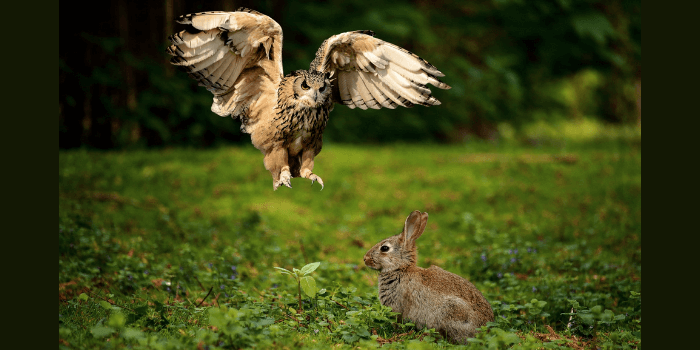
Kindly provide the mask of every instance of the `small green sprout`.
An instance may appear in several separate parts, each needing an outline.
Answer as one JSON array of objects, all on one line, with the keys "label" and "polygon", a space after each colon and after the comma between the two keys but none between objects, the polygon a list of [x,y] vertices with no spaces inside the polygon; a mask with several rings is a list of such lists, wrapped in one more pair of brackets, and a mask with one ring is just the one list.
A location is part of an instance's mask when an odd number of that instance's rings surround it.
[{"label": "small green sprout", "polygon": [[312,298],[316,295],[317,289],[315,280],[312,276],[306,276],[311,273],[317,269],[321,262],[316,262],[305,265],[301,270],[294,268],[293,267],[293,271],[278,267],[273,267],[282,273],[284,273],[294,277],[297,282],[298,286],[299,314],[303,312],[302,306],[301,295],[301,290],[303,289],[306,295]]}]

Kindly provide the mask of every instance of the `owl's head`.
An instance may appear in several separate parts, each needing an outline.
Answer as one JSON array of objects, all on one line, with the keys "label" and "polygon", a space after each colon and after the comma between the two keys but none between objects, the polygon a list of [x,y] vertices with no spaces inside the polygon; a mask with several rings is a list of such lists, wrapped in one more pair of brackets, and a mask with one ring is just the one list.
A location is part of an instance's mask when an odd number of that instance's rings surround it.
[{"label": "owl's head", "polygon": [[331,98],[331,81],[328,74],[312,71],[299,70],[291,73],[288,77],[291,81],[291,87],[293,91],[294,97],[298,102],[308,108],[316,108],[325,103]]}]

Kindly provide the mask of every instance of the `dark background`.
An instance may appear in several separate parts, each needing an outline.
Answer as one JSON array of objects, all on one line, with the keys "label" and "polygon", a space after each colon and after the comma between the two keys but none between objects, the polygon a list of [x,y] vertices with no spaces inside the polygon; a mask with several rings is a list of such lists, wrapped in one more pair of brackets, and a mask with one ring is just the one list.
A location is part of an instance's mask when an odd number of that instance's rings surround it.
[{"label": "dark background", "polygon": [[63,1],[59,6],[59,148],[122,149],[173,146],[207,147],[249,142],[249,136],[240,132],[238,121],[219,117],[210,111],[212,95],[170,64],[165,50],[168,36],[183,29],[174,19],[187,13],[220,10],[233,11],[242,5],[273,17],[284,29],[284,73],[307,68],[321,42],[332,35],[351,30],[372,29],[379,38],[406,48],[432,63],[446,75],[442,80],[452,86],[451,90],[432,89],[442,106],[371,110],[364,111],[337,105],[324,135],[326,141],[353,143],[420,142],[454,143],[476,138],[497,140],[499,123],[507,122],[517,129],[524,123],[536,120],[551,121],[570,118],[594,118],[611,123],[641,123],[641,1],[530,0],[470,1],[418,1],[383,3],[367,0],[316,2],[284,1],[207,1],[164,0],[151,2],[136,1],[75,3]]}]

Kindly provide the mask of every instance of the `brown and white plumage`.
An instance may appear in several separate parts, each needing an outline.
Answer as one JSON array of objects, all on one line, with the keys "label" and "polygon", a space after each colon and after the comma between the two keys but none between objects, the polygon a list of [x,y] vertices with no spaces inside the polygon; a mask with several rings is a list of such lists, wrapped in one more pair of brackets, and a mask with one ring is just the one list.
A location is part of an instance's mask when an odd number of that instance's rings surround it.
[{"label": "brown and white plumage", "polygon": [[296,71],[284,76],[282,66],[282,29],[273,19],[254,10],[241,8],[235,12],[204,12],[181,16],[176,22],[188,25],[187,29],[170,36],[171,45],[166,51],[173,56],[171,63],[180,67],[214,95],[212,111],[221,116],[230,116],[241,120],[241,130],[250,134],[253,145],[264,154],[264,166],[272,173],[274,190],[283,185],[291,188],[291,177],[303,177],[323,184],[322,179],[313,173],[313,159],[322,149],[322,134],[335,102],[353,108],[368,109],[407,107],[417,104],[428,106],[441,104],[431,94],[427,83],[442,89],[451,88],[437,78],[444,75],[427,61],[404,49],[374,37],[372,31],[355,31],[335,35],[323,42],[308,71]]}]

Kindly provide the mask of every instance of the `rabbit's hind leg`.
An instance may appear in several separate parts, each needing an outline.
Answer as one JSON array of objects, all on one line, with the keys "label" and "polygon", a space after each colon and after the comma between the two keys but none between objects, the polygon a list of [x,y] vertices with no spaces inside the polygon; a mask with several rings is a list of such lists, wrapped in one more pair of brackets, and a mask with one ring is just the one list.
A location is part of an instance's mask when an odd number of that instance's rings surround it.
[{"label": "rabbit's hind leg", "polygon": [[451,320],[444,323],[444,331],[448,338],[458,343],[463,344],[467,344],[467,339],[475,336],[477,329],[473,323],[469,322],[455,320]]},{"label": "rabbit's hind leg", "polygon": [[452,296],[447,298],[443,303],[439,314],[443,316],[439,329],[444,331],[448,338],[456,342],[463,344],[467,344],[467,339],[475,336],[477,330],[477,326],[473,321],[474,312],[467,302],[460,298]]}]

